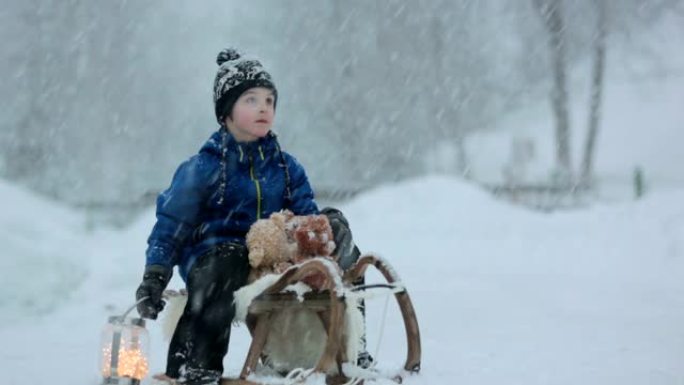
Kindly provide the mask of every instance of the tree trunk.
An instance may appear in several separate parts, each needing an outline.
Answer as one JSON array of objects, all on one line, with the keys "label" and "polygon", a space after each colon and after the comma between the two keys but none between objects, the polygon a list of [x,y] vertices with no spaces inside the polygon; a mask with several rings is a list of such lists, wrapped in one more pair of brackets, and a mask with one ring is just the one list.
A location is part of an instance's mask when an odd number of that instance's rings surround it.
[{"label": "tree trunk", "polygon": [[595,4],[597,9],[597,26],[596,35],[594,41],[594,59],[592,73],[591,93],[588,129],[581,168],[581,180],[582,184],[587,186],[591,185],[593,177],[593,165],[596,141],[600,116],[601,100],[605,67],[606,45],[605,41],[607,33],[606,23],[605,0],[595,0]]},{"label": "tree trunk", "polygon": [[25,113],[18,121],[18,127],[13,127],[14,134],[6,154],[6,178],[15,180],[31,184],[36,181],[38,174],[44,169],[47,156],[46,142],[43,138],[49,129],[45,107],[56,102],[45,97],[50,87],[48,70],[45,63],[50,63],[52,50],[51,37],[54,31],[49,30],[46,6],[41,6],[36,2],[25,8],[25,12],[21,15],[26,22],[22,27],[27,29],[23,31],[31,43],[23,57],[26,71],[24,78],[25,86],[22,91],[25,98],[27,107]]},{"label": "tree trunk", "polygon": [[447,46],[445,39],[446,30],[442,15],[430,15],[431,32],[430,41],[432,45],[432,57],[431,61],[433,68],[432,74],[434,87],[431,92],[433,100],[430,104],[437,128],[436,137],[429,139],[433,143],[439,143],[446,140],[453,145],[456,152],[455,172],[459,176],[468,177],[468,161],[465,147],[464,128],[459,117],[461,113],[455,105],[448,105],[444,103],[449,99],[450,90],[443,80],[448,76],[448,68],[445,62],[445,58]]},{"label": "tree trunk", "polygon": [[568,97],[566,75],[566,57],[565,26],[563,18],[562,0],[533,0],[536,7],[540,13],[548,31],[554,76],[554,83],[551,96],[554,113],[556,120],[556,151],[557,165],[562,178],[561,183],[566,183],[572,180],[571,154],[570,147],[570,131],[568,107]]}]

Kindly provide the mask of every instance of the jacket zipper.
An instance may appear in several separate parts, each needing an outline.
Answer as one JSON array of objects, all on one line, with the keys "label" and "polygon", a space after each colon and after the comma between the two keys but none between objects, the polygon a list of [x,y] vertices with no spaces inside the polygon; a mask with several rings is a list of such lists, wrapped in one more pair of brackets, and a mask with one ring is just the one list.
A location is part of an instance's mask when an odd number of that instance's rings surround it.
[{"label": "jacket zipper", "polygon": [[255,178],[254,171],[254,165],[251,156],[249,157],[250,165],[250,177],[251,179],[254,183],[256,188],[257,200],[257,213],[256,218],[260,220],[261,208],[261,191],[260,184],[257,178]]}]

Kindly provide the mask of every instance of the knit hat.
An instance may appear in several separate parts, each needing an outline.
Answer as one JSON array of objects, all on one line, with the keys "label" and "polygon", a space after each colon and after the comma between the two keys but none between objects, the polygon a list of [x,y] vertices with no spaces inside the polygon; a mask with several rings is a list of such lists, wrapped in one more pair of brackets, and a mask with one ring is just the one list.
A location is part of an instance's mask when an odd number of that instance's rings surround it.
[{"label": "knit hat", "polygon": [[277,91],[270,74],[266,72],[262,65],[258,60],[251,58],[246,58],[231,47],[221,51],[218,55],[216,61],[219,66],[214,83],[214,95],[213,97],[216,117],[219,123],[223,124],[225,117],[231,114],[233,106],[242,93],[254,87],[263,87],[272,90],[274,95],[274,109],[277,98]]}]

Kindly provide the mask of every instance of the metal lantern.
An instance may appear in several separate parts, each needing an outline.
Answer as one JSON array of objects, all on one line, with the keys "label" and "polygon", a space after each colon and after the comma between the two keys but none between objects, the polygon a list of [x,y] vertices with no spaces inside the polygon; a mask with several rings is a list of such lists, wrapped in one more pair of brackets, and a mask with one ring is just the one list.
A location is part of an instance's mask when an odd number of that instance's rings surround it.
[{"label": "metal lantern", "polygon": [[117,384],[122,385],[139,385],[148,372],[149,368],[149,336],[143,319],[126,317],[125,316],[110,316],[102,332],[101,355],[101,373],[103,377],[103,385]]}]

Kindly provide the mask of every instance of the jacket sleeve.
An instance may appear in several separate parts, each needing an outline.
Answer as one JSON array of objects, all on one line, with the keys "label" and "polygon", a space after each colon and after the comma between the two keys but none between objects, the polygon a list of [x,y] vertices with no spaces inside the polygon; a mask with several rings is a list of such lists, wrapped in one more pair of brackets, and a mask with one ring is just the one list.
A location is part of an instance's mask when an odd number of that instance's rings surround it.
[{"label": "jacket sleeve", "polygon": [[157,201],[156,216],[157,220],[148,239],[148,247],[146,253],[146,265],[160,265],[172,267],[178,263],[179,254],[188,238],[192,233],[198,224],[200,211],[209,190],[211,171],[207,161],[203,160],[199,156],[195,156],[181,164],[175,173],[170,186],[158,196]]},{"label": "jacket sleeve", "polygon": [[303,167],[295,158],[288,154],[288,165],[291,181],[291,200],[289,209],[296,215],[303,215],[318,214],[319,210],[314,198],[314,193],[311,187],[307,176]]}]

